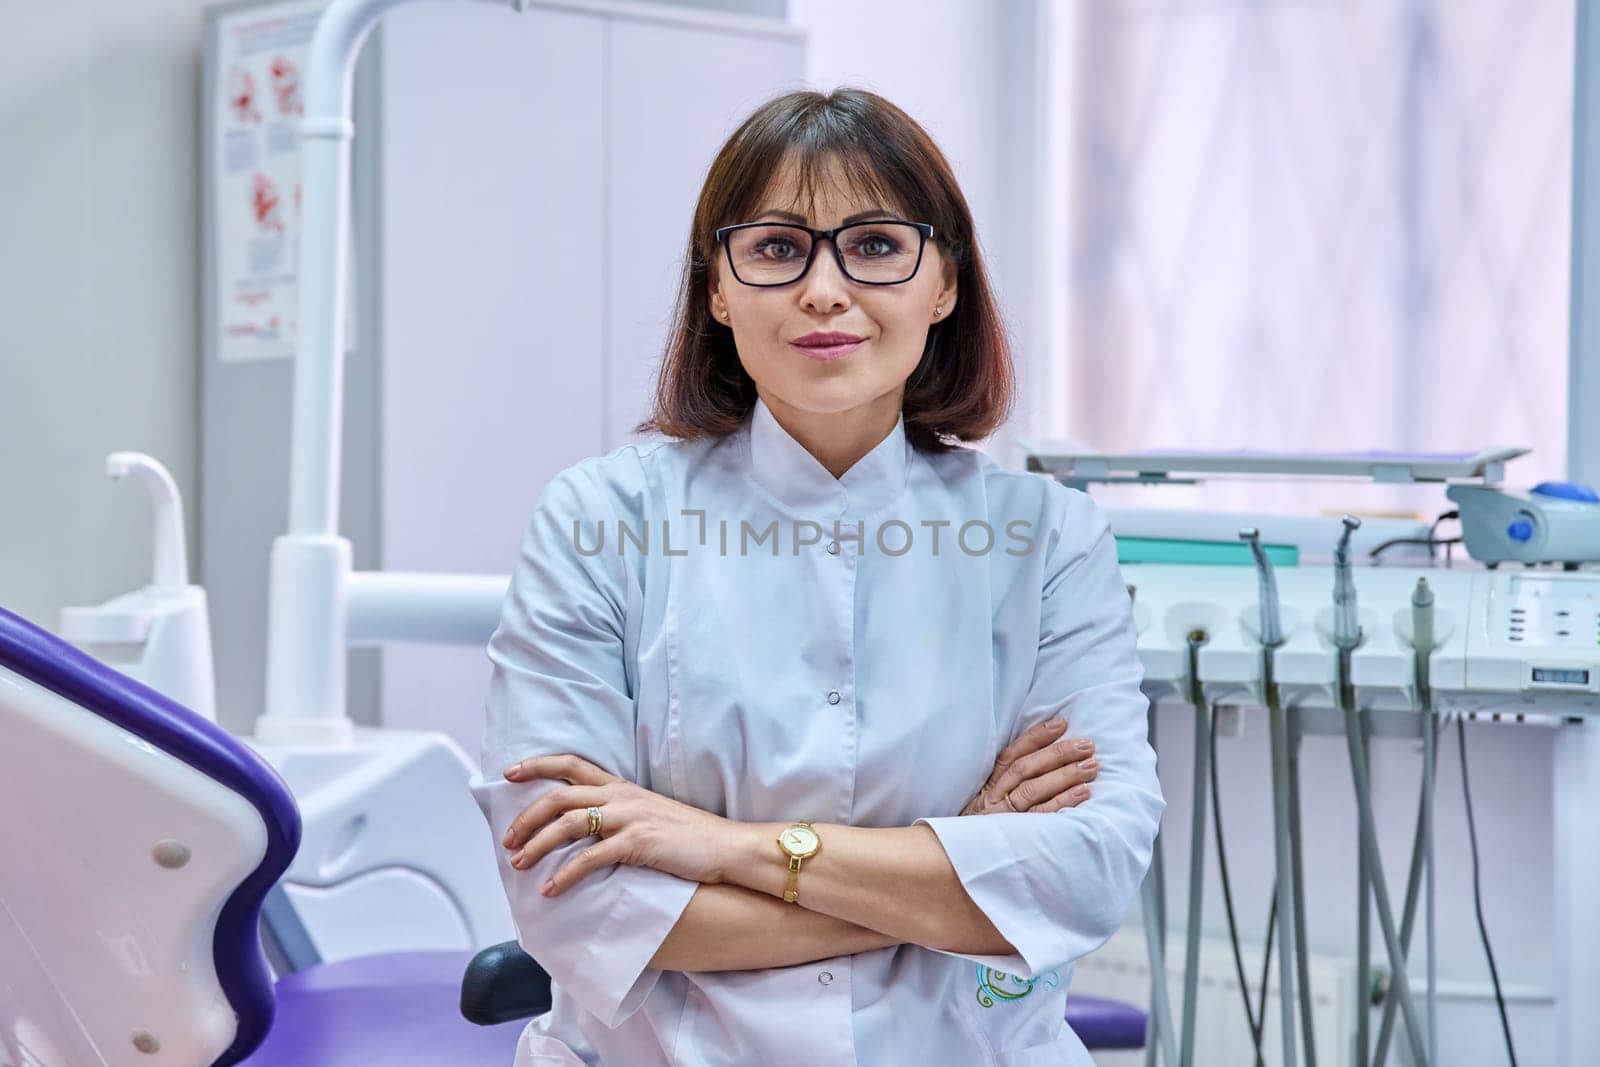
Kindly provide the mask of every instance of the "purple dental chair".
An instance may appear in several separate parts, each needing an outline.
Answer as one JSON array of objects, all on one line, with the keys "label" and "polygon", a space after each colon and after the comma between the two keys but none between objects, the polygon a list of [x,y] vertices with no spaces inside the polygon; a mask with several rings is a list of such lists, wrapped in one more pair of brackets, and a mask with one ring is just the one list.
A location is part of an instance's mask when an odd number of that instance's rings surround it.
[{"label": "purple dental chair", "polygon": [[[285,1067],[340,1067],[378,1063],[510,1067],[522,1025],[476,1025],[462,1015],[463,982],[471,952],[407,952],[321,963],[277,883],[301,843],[301,821],[294,800],[278,774],[239,739],[16,615],[0,609],[0,912],[0,1063],[22,1067],[78,1067],[86,1064]],[[523,998],[538,1012],[537,977],[533,991]],[[275,982],[268,955],[283,973]]]},{"label": "purple dental chair", "polygon": [[[278,882],[300,845],[301,821],[293,798],[279,775],[241,740],[24,619],[0,608],[0,925],[0,1063],[31,1067],[72,1067],[88,1063],[228,1067],[333,1067],[377,1063],[510,1067],[523,1024],[550,1007],[550,976],[512,940],[475,953],[425,950],[322,962]],[[1067,1021],[1090,1049],[1143,1047],[1145,1014],[1127,1005],[1076,995],[1068,1001]]]}]

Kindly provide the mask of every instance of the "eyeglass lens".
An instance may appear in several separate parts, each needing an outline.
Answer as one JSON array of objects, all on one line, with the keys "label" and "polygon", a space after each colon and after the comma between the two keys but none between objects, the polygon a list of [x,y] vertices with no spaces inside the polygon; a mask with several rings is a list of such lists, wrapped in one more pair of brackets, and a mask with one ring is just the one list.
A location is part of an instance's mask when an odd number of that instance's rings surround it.
[{"label": "eyeglass lens", "polygon": [[[842,228],[834,238],[844,262],[845,273],[855,281],[883,284],[907,281],[914,274],[919,258],[921,235],[915,226],[890,222],[866,222]],[[728,249],[736,276],[748,284],[773,285],[796,281],[804,271],[811,252],[812,236],[801,228],[779,224],[770,224],[737,229],[728,235]]]}]

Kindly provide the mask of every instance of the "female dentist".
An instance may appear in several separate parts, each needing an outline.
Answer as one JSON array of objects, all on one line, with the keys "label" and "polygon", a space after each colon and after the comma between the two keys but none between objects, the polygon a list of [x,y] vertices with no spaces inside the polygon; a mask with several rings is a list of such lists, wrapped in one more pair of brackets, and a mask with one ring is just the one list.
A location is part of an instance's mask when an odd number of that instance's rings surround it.
[{"label": "female dentist", "polygon": [[1162,807],[1130,605],[1107,520],[1089,497],[1036,474],[1005,469],[968,446],[1000,425],[1012,400],[1012,365],[966,203],[943,155],[915,120],[876,94],[845,89],[785,94],[764,104],[733,133],[711,166],[694,216],[682,293],[647,430],[669,438],[576,463],[555,477],[537,501],[489,654],[493,669],[477,794],[500,843],[500,870],[523,947],[552,974],[553,1007],[523,1031],[516,1064],[685,1065],[1090,1065],[1091,1059],[1062,1017],[1072,967],[1120,927],[1147,869]]}]

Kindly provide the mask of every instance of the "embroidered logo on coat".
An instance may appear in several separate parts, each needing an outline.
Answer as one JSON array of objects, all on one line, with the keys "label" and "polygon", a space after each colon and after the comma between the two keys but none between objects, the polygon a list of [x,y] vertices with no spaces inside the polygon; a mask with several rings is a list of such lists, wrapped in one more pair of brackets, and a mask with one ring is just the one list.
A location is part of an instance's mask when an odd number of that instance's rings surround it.
[{"label": "embroidered logo on coat", "polygon": [[1037,984],[1047,989],[1055,988],[1059,981],[1058,972],[1052,971],[1033,979],[1023,980],[983,965],[977,965],[978,987],[976,994],[979,1004],[986,1008],[993,1007],[997,1000],[1012,1001],[1020,1000],[1033,991]]}]

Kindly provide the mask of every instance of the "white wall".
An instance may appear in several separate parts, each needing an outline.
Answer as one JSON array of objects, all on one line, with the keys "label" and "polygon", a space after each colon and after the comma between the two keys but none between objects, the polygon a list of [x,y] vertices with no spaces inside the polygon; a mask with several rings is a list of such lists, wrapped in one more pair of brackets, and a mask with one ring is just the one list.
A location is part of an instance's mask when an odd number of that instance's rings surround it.
[{"label": "white wall", "polygon": [[145,0],[125,6],[79,0],[10,0],[0,41],[0,140],[8,162],[0,172],[0,430],[0,605],[54,630],[62,606],[98,602],[148,581],[150,510],[139,488],[107,479],[103,456],[121,448],[147,451],[168,465],[189,502],[188,526],[193,539],[197,449],[197,101],[202,5],[198,0]]}]

